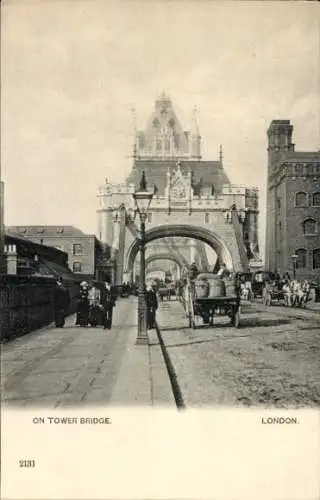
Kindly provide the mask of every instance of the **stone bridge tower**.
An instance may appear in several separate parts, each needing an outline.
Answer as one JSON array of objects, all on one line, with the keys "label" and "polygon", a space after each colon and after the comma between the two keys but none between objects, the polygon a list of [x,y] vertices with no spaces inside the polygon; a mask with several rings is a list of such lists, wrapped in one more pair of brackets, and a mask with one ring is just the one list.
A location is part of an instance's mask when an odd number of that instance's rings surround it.
[{"label": "stone bridge tower", "polygon": [[[126,278],[133,279],[135,269],[138,274],[137,244],[139,235],[134,219],[134,207],[132,194],[139,186],[142,172],[145,172],[149,190],[153,190],[154,194],[146,224],[147,236],[146,258],[157,255],[168,254],[185,267],[195,261],[204,271],[209,270],[205,242],[215,250],[219,262],[225,262],[229,268],[235,271],[248,270],[250,258],[258,252],[258,189],[232,185],[223,167],[222,147],[218,159],[213,161],[202,160],[201,141],[197,120],[197,112],[193,110],[192,125],[190,130],[185,131],[178,120],[169,97],[163,94],[155,101],[155,106],[144,131],[136,131],[133,149],[133,167],[125,183],[113,184],[108,182],[99,189],[98,226],[98,236],[104,242],[112,246],[117,260],[116,282],[120,284]],[[168,259],[169,267],[173,265]]]}]

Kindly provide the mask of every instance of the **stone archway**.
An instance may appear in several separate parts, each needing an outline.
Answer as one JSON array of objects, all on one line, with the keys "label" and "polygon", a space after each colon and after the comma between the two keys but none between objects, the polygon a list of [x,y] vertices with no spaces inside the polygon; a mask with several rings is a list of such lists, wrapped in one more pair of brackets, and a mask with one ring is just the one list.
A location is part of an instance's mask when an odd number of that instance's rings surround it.
[{"label": "stone archway", "polygon": [[168,252],[164,252],[162,253],[151,255],[150,256],[146,258],[146,269],[148,265],[149,264],[154,261],[159,260],[168,260],[173,262],[179,265],[180,266],[184,265],[183,264],[177,257],[172,255]]},{"label": "stone archway", "polygon": [[178,257],[173,255],[168,252],[164,252],[157,254],[153,254],[146,258],[146,273],[149,271],[163,271],[163,267],[159,266],[150,270],[149,269],[149,265],[154,262],[163,260],[167,261],[171,261],[177,265],[179,270],[178,273],[179,278],[180,278],[183,266],[184,265]]},{"label": "stone archway", "polygon": [[[146,244],[157,239],[169,237],[184,237],[196,239],[208,244],[212,248],[216,251],[218,257],[221,262],[225,263],[228,269],[233,270],[233,262],[230,250],[224,242],[214,233],[210,230],[192,225],[184,225],[163,225],[152,228],[146,232]],[[132,275],[133,265],[139,250],[139,240],[135,239],[127,251],[125,265],[126,271]]]}]

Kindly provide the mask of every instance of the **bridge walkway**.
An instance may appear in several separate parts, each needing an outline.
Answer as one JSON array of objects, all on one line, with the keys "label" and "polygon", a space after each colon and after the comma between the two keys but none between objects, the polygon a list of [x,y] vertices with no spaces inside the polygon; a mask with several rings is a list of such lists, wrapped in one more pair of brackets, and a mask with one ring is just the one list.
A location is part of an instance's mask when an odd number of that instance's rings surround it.
[{"label": "bridge walkway", "polygon": [[155,330],[149,332],[149,346],[135,345],[137,333],[137,300],[135,296],[128,299],[119,299],[115,308],[113,326],[111,330],[88,327],[84,328],[75,326],[75,315],[68,317],[64,328],[46,327],[2,345],[2,391],[3,407],[13,409],[17,407],[35,407],[44,406],[52,408],[97,406],[140,405],[153,406],[174,404],[170,383]]}]

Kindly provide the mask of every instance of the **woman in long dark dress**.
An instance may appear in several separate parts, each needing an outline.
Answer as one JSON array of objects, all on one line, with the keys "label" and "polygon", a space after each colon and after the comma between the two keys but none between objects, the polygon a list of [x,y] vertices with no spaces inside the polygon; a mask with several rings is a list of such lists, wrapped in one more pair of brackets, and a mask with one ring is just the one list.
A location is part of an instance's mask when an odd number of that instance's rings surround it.
[{"label": "woman in long dark dress", "polygon": [[78,297],[78,303],[77,312],[76,325],[83,326],[87,326],[88,324],[89,312],[89,305],[88,294],[89,288],[87,282],[82,282],[80,285],[80,289]]}]

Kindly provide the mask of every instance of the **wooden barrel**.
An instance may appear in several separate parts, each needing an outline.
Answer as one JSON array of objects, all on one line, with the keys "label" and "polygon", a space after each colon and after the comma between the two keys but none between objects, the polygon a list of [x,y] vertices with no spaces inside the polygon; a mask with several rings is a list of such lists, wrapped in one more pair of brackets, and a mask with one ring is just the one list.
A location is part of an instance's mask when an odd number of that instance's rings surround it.
[{"label": "wooden barrel", "polygon": [[195,290],[196,296],[197,298],[201,298],[208,297],[209,291],[209,284],[207,280],[202,278],[198,279],[196,279],[195,284]]},{"label": "wooden barrel", "polygon": [[227,279],[224,280],[225,284],[226,292],[226,296],[229,297],[235,296],[237,295],[236,280],[232,278],[232,279],[227,278]]},{"label": "wooden barrel", "polygon": [[210,280],[210,284],[209,297],[211,298],[218,297],[222,297],[226,296],[226,289],[224,281],[219,277],[215,277]]}]

